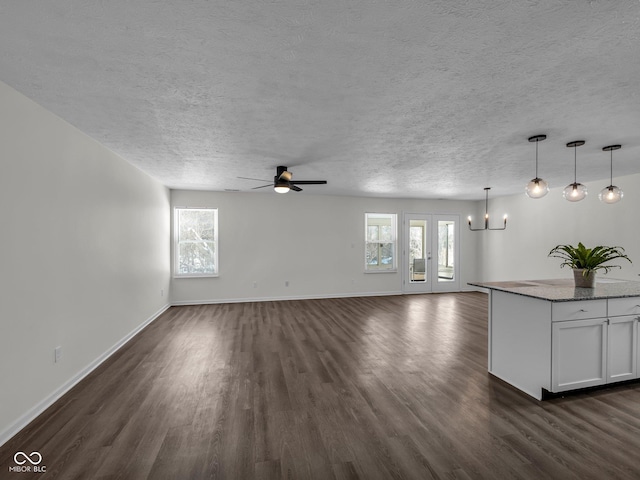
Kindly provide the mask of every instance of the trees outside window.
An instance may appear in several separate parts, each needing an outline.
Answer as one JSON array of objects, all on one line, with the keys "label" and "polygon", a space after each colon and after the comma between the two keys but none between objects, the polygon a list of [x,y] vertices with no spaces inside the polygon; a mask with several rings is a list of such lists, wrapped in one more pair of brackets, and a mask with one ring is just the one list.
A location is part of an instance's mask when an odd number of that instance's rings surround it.
[{"label": "trees outside window", "polygon": [[218,276],[218,209],[194,208],[176,208],[174,217],[175,239],[175,265],[174,275],[178,277]]}]

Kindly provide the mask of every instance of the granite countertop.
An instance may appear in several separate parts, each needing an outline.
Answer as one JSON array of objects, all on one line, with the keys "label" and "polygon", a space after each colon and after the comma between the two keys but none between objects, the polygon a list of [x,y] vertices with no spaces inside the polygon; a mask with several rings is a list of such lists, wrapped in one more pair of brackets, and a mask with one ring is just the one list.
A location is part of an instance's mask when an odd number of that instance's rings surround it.
[{"label": "granite countertop", "polygon": [[469,285],[521,295],[554,302],[598,299],[632,297],[640,296],[640,282],[608,278],[597,278],[595,288],[575,288],[573,279],[558,279],[488,282],[468,282]]}]

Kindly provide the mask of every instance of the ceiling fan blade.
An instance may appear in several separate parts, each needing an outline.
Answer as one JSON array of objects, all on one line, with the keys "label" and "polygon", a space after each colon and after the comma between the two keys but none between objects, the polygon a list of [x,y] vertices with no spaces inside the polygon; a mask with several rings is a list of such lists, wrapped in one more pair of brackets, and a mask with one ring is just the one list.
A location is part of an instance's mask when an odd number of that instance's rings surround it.
[{"label": "ceiling fan blade", "polygon": [[292,190],[298,192],[302,191],[302,189],[292,184],[290,184],[290,190]]},{"label": "ceiling fan blade", "polygon": [[294,180],[289,183],[293,184],[308,185],[319,184],[327,184],[327,180]]},{"label": "ceiling fan blade", "polygon": [[259,189],[269,187],[274,185],[270,183],[268,184],[256,187],[251,188],[253,189]]},{"label": "ceiling fan blade", "polygon": [[239,179],[253,180],[263,182],[269,182],[269,180],[261,179],[252,178],[248,177],[236,177]]}]

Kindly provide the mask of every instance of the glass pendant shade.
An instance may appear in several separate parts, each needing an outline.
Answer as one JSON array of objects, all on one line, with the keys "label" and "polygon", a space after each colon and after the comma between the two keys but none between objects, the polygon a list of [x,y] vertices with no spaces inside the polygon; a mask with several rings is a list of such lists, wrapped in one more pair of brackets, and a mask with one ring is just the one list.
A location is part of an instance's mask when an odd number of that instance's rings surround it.
[{"label": "glass pendant shade", "polygon": [[540,178],[534,178],[527,184],[526,189],[526,193],[528,197],[536,199],[544,197],[549,191],[549,187],[547,182]]},{"label": "glass pendant shade", "polygon": [[537,135],[529,138],[528,141],[536,143],[535,170],[535,177],[527,185],[525,191],[528,197],[531,198],[536,199],[544,197],[549,191],[548,183],[544,180],[538,177],[538,142],[546,139],[546,135]]},{"label": "glass pendant shade", "polygon": [[565,199],[572,202],[576,202],[584,199],[587,195],[587,189],[585,185],[575,182],[564,188],[563,195]]},{"label": "glass pendant shade", "polygon": [[605,203],[610,204],[619,202],[623,197],[623,191],[618,187],[613,185],[609,185],[608,187],[603,188],[599,194],[599,200]]}]

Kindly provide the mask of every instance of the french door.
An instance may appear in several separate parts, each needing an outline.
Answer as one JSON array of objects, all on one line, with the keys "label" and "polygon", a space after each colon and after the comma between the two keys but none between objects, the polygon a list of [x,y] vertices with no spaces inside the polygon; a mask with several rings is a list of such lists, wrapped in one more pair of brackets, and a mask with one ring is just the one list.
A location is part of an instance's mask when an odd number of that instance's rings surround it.
[{"label": "french door", "polygon": [[403,293],[424,293],[436,291],[458,291],[460,287],[459,276],[459,215],[404,213],[403,218],[403,250],[402,261]]}]

